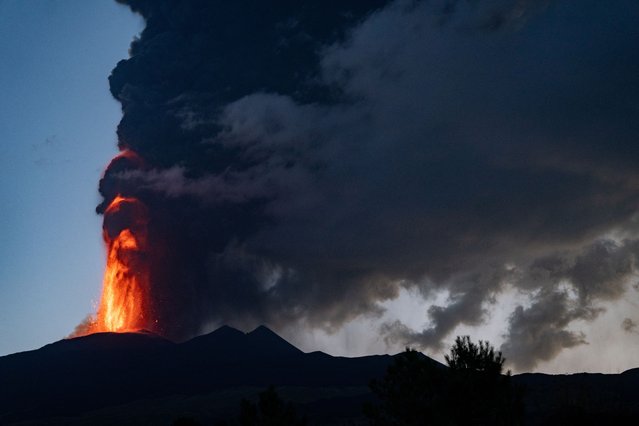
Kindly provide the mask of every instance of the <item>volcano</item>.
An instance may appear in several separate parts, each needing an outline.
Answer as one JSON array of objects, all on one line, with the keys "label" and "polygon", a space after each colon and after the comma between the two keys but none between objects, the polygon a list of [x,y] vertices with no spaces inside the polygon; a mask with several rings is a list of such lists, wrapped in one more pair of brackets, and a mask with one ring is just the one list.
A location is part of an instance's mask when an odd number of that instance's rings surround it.
[{"label": "volcano", "polygon": [[[173,419],[187,415],[211,425],[222,419],[236,418],[240,399],[253,397],[270,385],[275,385],[284,399],[291,400],[312,424],[366,424],[362,414],[362,404],[374,400],[368,386],[371,380],[384,375],[395,356],[379,355],[352,358],[332,356],[322,352],[303,352],[263,325],[248,333],[226,326],[212,332],[178,344],[145,330],[119,333],[103,332],[62,340],[35,350],[0,357],[0,424],[41,425],[171,424]],[[526,425],[543,424],[539,420],[560,401],[585,395],[591,395],[589,404],[601,412],[626,412],[639,414],[636,402],[639,398],[639,368],[614,375],[592,374],[557,375],[527,374],[513,376],[514,383],[525,390]],[[447,368],[436,361],[423,356],[439,368]]]},{"label": "volcano", "polygon": [[[347,398],[365,398],[370,396],[366,386],[371,379],[382,375],[393,358],[388,355],[372,356],[357,358],[334,357],[321,352],[304,353],[266,327],[261,326],[248,333],[226,326],[178,345],[146,330],[119,333],[104,332],[58,341],[36,350],[0,357],[0,425],[26,421],[67,424],[101,424],[81,417],[85,414],[142,400],[157,400],[169,398],[185,398],[237,389],[261,390],[270,385],[305,388],[308,395],[324,395],[327,389],[334,389],[333,396],[346,392]],[[238,398],[233,398],[229,403],[229,415],[237,408]],[[358,411],[361,403],[353,405]]]}]

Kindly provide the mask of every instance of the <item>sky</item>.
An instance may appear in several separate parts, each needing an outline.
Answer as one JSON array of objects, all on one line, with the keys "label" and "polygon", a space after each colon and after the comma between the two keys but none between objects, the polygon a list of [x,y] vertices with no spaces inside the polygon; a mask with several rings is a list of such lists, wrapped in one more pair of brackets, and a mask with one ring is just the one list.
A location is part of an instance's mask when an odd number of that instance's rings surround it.
[{"label": "sky", "polygon": [[143,22],[126,8],[111,1],[53,0],[39,1],[1,0],[0,6],[0,79],[3,95],[0,101],[0,200],[0,298],[0,355],[36,348],[68,335],[79,321],[92,311],[99,296],[104,259],[101,237],[101,218],[94,212],[99,200],[97,183],[105,166],[117,151],[115,129],[120,116],[119,104],[109,95],[107,77],[117,61],[127,56],[131,39],[141,30]]},{"label": "sky", "polygon": [[[112,2],[0,2],[1,56],[0,81],[7,92],[1,101],[0,132],[2,142],[0,300],[0,354],[34,348],[65,336],[96,306],[105,258],[100,237],[101,217],[95,214],[119,193],[138,198],[150,209],[149,236],[155,248],[147,254],[154,288],[150,308],[159,320],[158,332],[182,340],[226,323],[247,330],[264,322],[304,350],[351,356],[396,351],[411,345],[440,360],[457,334],[493,342],[516,372],[618,372],[635,366],[639,346],[637,266],[639,247],[637,176],[639,125],[639,6],[635,1],[597,2],[510,0],[452,1],[290,2],[229,4],[201,1],[121,0],[135,11]],[[98,182],[118,144],[137,153],[143,161],[117,160],[108,167],[98,191]],[[139,33],[128,61],[128,44]]]}]

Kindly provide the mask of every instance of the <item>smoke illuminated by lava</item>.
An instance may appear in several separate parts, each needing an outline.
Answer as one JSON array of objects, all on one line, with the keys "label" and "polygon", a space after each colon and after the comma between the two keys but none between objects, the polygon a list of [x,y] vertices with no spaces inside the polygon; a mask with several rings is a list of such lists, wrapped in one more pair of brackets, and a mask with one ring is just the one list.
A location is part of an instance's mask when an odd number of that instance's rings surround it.
[{"label": "smoke illuminated by lava", "polygon": [[[118,193],[108,204],[104,210],[103,235],[107,256],[102,292],[96,315],[92,316],[75,330],[74,336],[100,332],[123,332],[142,329],[154,330],[158,320],[153,316],[149,258],[148,227],[149,218],[148,209],[138,198],[131,196],[123,196]],[[105,174],[112,170],[121,168],[123,162],[129,166],[141,167],[143,163],[139,156],[130,150],[124,150],[112,160],[106,170]]]},{"label": "smoke illuminated by lava", "polygon": [[[147,243],[146,228],[147,215],[144,205],[137,199],[118,195],[110,204],[105,213],[105,224],[103,232],[104,239],[107,249],[107,261],[103,285],[102,295],[93,331],[124,331],[144,328],[148,328],[150,309],[150,284],[148,263],[145,256]],[[120,222],[122,217],[133,220],[133,226],[123,227]]]}]

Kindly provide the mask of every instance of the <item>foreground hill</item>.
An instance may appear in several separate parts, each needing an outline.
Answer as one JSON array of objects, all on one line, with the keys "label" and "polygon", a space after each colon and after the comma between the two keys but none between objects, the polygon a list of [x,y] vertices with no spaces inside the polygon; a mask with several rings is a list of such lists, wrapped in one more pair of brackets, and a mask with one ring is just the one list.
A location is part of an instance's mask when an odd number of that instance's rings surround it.
[{"label": "foreground hill", "polygon": [[528,373],[514,376],[513,380],[524,392],[526,425],[544,425],[553,424],[586,426],[607,424],[614,425],[639,425],[639,367],[619,374],[602,374],[584,373],[565,375],[532,374]]},{"label": "foreground hill", "polygon": [[[99,333],[72,339],[66,339],[45,346],[37,350],[0,357],[0,424],[29,420],[67,418],[63,423],[68,423],[70,417],[93,411],[141,400],[159,400],[217,393],[230,389],[262,390],[270,385],[307,388],[306,393],[326,394],[326,389],[352,389],[347,394],[351,397],[353,388],[360,388],[359,395],[368,394],[366,386],[371,379],[382,375],[393,358],[387,355],[355,358],[333,357],[321,352],[304,353],[267,328],[262,326],[247,334],[229,327],[223,327],[211,333],[177,345],[151,333]],[[237,408],[239,399],[232,400],[233,409]]]},{"label": "foreground hill", "polygon": [[[214,424],[217,420],[236,417],[241,398],[251,398],[270,385],[276,385],[281,396],[295,404],[298,410],[307,416],[311,424],[366,424],[361,411],[362,403],[373,400],[367,385],[371,379],[383,376],[394,357],[387,355],[354,358],[334,357],[321,352],[304,353],[262,325],[248,334],[226,326],[183,343],[176,344],[151,333],[101,333],[52,343],[37,350],[0,357],[0,424],[49,424],[80,425],[137,424],[170,425],[173,419],[183,416],[196,418],[205,424]],[[639,368],[616,375],[590,374],[561,375],[525,374],[512,377],[514,382],[525,390],[526,425],[549,424],[548,412],[565,425],[562,415],[574,419],[582,415],[581,424],[596,424],[606,420],[620,425],[639,414]],[[430,360],[435,365],[444,368],[440,363]]]}]

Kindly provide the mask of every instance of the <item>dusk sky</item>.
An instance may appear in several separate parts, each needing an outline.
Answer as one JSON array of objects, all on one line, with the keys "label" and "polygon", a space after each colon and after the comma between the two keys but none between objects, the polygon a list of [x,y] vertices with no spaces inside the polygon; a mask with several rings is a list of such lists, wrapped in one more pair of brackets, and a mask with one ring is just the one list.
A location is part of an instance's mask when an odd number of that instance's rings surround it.
[{"label": "dusk sky", "polygon": [[[256,0],[235,3],[164,0],[39,1],[0,0],[0,163],[0,355],[36,348],[66,336],[98,306],[105,262],[101,214],[118,194],[135,198],[148,209],[149,249],[141,259],[149,268],[154,331],[180,341],[228,324],[247,331],[264,323],[302,349],[350,356],[401,351],[407,345],[441,360],[457,334],[488,340],[503,352],[514,372],[617,372],[638,366],[639,340],[639,3],[633,0],[599,1],[544,0],[263,2]],[[135,151],[140,159],[118,158],[103,172],[119,149]],[[108,232],[118,232],[127,218],[107,221]]]},{"label": "dusk sky", "polygon": [[126,8],[111,1],[55,0],[39,1],[1,0],[0,8],[0,82],[4,95],[0,101],[0,153],[1,171],[0,196],[3,201],[0,210],[0,355],[35,348],[67,336],[79,321],[92,311],[99,296],[104,259],[100,228],[102,219],[93,212],[98,201],[97,184],[104,167],[116,151],[115,127],[120,117],[119,104],[109,95],[107,77],[117,60],[126,57],[131,38],[141,30],[143,22]]}]

